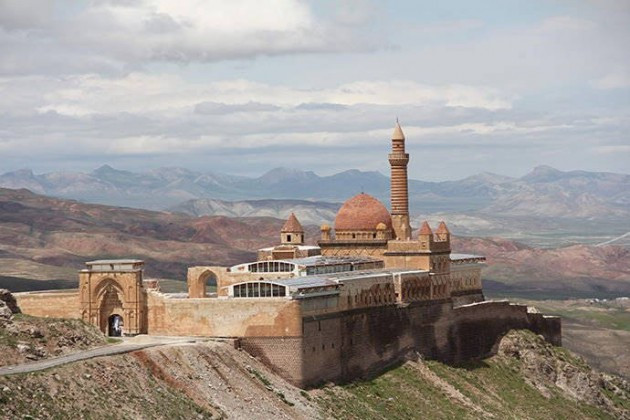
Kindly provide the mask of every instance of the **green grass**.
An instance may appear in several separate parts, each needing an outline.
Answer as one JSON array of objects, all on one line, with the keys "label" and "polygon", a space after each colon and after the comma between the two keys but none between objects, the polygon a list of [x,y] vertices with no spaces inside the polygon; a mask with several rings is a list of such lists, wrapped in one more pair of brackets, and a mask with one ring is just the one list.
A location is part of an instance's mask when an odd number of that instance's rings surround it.
[{"label": "green grass", "polygon": [[[405,419],[420,418],[443,419],[473,419],[489,417],[508,419],[611,419],[615,417],[598,408],[575,400],[568,396],[550,380],[540,382],[547,389],[544,393],[529,382],[523,373],[524,361],[516,358],[495,357],[480,361],[473,361],[453,366],[434,361],[423,361],[424,369],[414,361],[392,369],[373,379],[342,386],[323,388],[315,394],[315,400],[330,417],[342,419]],[[581,358],[560,347],[547,347],[555,359],[575,366],[578,370],[586,372],[590,369]],[[618,396],[609,391],[607,395],[618,408],[629,408],[630,401]],[[535,334],[519,331],[530,341],[537,340]],[[426,368],[436,376],[426,374]]]},{"label": "green grass", "polygon": [[287,399],[284,393],[275,388],[268,378],[254,368],[247,366],[247,370],[264,385],[266,389],[272,392],[278,396],[282,402],[290,406],[294,406],[295,404]]}]

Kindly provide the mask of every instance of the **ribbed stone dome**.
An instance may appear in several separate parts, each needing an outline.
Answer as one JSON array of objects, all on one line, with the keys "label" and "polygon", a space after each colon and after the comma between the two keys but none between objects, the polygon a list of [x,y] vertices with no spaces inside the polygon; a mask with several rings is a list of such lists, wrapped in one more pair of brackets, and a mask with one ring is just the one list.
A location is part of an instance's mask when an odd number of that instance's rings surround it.
[{"label": "ribbed stone dome", "polygon": [[385,206],[377,199],[365,193],[361,193],[351,198],[345,202],[338,212],[335,221],[335,231],[375,231],[380,223],[384,224],[387,229],[392,229],[392,222],[390,214]]}]

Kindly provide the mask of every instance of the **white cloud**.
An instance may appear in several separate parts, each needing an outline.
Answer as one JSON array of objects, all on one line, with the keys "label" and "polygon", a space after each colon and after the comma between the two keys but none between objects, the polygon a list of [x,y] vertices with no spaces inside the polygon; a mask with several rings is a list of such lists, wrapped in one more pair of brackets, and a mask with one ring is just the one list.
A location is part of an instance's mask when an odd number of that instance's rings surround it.
[{"label": "white cloud", "polygon": [[[172,75],[150,75],[142,73],[132,73],[122,78],[107,78],[96,75],[70,77],[61,82],[53,82],[47,92],[38,87],[41,102],[37,108],[40,112],[54,111],[66,115],[84,115],[121,112],[138,113],[169,112],[186,112],[193,109],[200,113],[226,113],[238,111],[272,111],[280,107],[296,107],[307,103],[349,105],[365,104],[397,106],[414,105],[428,105],[487,109],[494,110],[510,108],[514,97],[492,88],[460,85],[430,86],[410,81],[358,81],[329,88],[313,89],[303,89],[282,85],[273,85],[243,80],[226,80],[209,83],[191,83]],[[25,78],[19,90],[22,94],[29,89],[32,78]],[[19,79],[12,83],[22,83]]]},{"label": "white cloud", "polygon": [[[112,164],[130,159],[144,168],[179,158],[185,164],[230,166],[230,160],[219,156],[243,156],[264,168],[298,161],[310,168],[335,164],[370,168],[386,147],[394,117],[400,116],[411,147],[421,147],[432,157],[416,168],[442,175],[444,162],[456,162],[448,169],[466,174],[498,165],[523,172],[540,162],[541,156],[557,156],[558,162],[582,162],[607,168],[609,161],[627,167],[628,100],[614,90],[630,86],[626,40],[630,34],[628,7],[597,6],[575,13],[564,7],[564,15],[502,22],[483,21],[456,13],[445,22],[412,15],[401,17],[397,6],[365,0],[351,0],[338,9],[336,1],[272,0],[265,2],[252,0],[212,1],[122,0],[79,2],[72,0],[0,1],[0,76],[0,131],[0,164],[26,166],[72,162],[80,164],[101,158]],[[371,54],[336,54],[351,51]],[[394,44],[396,48],[373,49]]]},{"label": "white cloud", "polygon": [[361,50],[369,47],[364,38],[358,39],[356,34],[335,22],[318,19],[305,0],[268,0],[263,2],[255,0],[177,0],[100,1],[81,3],[67,0],[58,2],[54,8],[50,0],[30,0],[26,2],[0,2],[0,45],[4,51],[0,72],[7,74],[62,74],[99,71],[124,71],[154,61],[179,62],[205,62],[283,54]]},{"label": "white cloud", "polygon": [[614,72],[609,73],[603,77],[594,81],[593,84],[596,88],[605,90],[609,89],[613,89],[626,88],[630,87],[630,71],[619,70]]}]

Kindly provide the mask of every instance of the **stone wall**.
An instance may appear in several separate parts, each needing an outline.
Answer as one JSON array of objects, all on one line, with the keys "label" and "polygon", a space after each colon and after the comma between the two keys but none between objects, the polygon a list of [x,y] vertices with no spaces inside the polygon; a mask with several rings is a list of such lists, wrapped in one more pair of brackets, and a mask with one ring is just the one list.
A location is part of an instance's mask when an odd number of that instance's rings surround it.
[{"label": "stone wall", "polygon": [[302,370],[304,362],[303,341],[301,337],[243,337],[238,340],[238,343],[241,348],[260,360],[290,383],[299,386],[303,383],[303,375]]},{"label": "stone wall", "polygon": [[[561,326],[559,318],[528,312],[527,307],[506,302],[483,302],[455,307],[450,299],[440,301],[416,302],[404,306],[396,305],[357,309],[335,314],[303,317],[302,359],[301,374],[296,374],[294,365],[286,378],[296,385],[303,387],[313,386],[328,381],[343,382],[375,374],[389,366],[400,362],[411,352],[417,352],[428,358],[450,363],[483,358],[493,355],[499,341],[510,329],[529,329],[544,336],[550,343],[561,345]],[[285,362],[282,355],[288,354],[295,358],[296,343],[285,344],[272,340],[273,344],[262,345],[246,339],[247,344],[244,348],[268,363],[281,374]]]},{"label": "stone wall", "polygon": [[147,293],[148,311],[148,334],[162,335],[203,336],[228,337],[267,337],[271,336],[282,337],[291,337],[301,336],[302,331],[301,318],[301,309],[298,302],[284,298],[262,298],[234,299],[212,298],[172,298],[158,292],[150,291]]},{"label": "stone wall", "polygon": [[79,290],[71,291],[32,292],[15,293],[13,294],[17,301],[17,303],[23,313],[33,316],[57,318],[81,318],[79,295]]}]

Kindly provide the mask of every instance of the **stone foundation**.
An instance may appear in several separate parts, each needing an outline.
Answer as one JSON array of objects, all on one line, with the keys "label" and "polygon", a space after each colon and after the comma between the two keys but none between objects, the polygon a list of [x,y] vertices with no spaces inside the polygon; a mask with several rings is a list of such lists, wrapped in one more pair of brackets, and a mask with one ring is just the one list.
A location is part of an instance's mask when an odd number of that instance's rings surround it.
[{"label": "stone foundation", "polygon": [[342,383],[376,374],[385,368],[402,361],[412,352],[417,352],[426,358],[452,363],[485,358],[494,354],[501,338],[511,329],[528,329],[543,336],[554,345],[561,345],[561,324],[559,318],[528,312],[526,306],[490,301],[455,307],[451,300],[421,302],[402,306],[394,305],[355,310],[323,316],[303,317],[303,335],[301,339],[287,340],[283,338],[245,338],[240,340],[242,348],[259,358],[296,386],[306,388],[330,381]]}]

